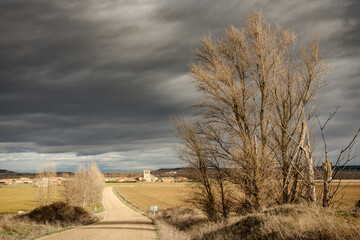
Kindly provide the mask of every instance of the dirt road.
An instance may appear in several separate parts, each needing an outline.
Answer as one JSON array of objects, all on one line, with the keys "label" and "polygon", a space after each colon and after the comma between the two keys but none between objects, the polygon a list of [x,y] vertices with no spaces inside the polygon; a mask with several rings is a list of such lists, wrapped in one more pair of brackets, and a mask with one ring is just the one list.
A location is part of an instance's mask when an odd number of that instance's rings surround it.
[{"label": "dirt road", "polygon": [[120,240],[130,240],[155,239],[155,233],[153,224],[149,219],[129,208],[118,199],[114,194],[111,187],[104,188],[103,199],[103,204],[105,208],[104,219],[99,223],[71,230],[41,238],[41,240],[107,240],[115,239]]}]

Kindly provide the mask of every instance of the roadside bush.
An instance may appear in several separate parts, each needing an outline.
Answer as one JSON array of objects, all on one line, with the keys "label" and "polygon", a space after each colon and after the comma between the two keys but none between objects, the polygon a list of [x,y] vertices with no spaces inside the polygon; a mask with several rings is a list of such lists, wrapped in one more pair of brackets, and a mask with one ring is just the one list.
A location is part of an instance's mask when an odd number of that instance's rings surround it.
[{"label": "roadside bush", "polygon": [[360,209],[360,200],[356,200],[358,201],[355,201],[355,207],[356,209]]},{"label": "roadside bush", "polygon": [[36,208],[28,214],[26,214],[30,219],[38,223],[47,224],[45,223],[54,224],[59,224],[64,226],[76,224],[89,224],[95,222],[97,219],[83,208],[70,206],[63,202],[57,202],[41,207]]},{"label": "roadside bush", "polygon": [[207,221],[207,219],[204,215],[200,214],[197,213],[194,209],[183,207],[173,207],[175,208],[170,208],[166,210],[159,211],[157,217],[156,215],[156,220],[160,220],[163,221],[179,230],[183,231],[193,227],[196,225]]}]

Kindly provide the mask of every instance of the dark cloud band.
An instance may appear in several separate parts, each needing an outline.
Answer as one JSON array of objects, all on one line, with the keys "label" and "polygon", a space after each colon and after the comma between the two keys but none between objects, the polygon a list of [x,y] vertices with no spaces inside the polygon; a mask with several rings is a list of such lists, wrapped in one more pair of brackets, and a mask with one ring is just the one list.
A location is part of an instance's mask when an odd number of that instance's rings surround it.
[{"label": "dark cloud band", "polygon": [[[138,169],[150,167],[178,166],[182,163],[176,160],[169,144],[177,142],[170,133],[169,114],[191,114],[187,106],[198,98],[187,72],[187,65],[194,60],[191,50],[198,44],[199,37],[210,31],[215,35],[221,34],[230,23],[239,26],[245,23],[245,14],[253,7],[262,9],[266,18],[271,21],[276,21],[298,33],[299,45],[311,37],[311,33],[318,33],[322,51],[333,67],[327,78],[329,85],[323,89],[319,99],[319,114],[325,116],[339,104],[340,109],[336,117],[336,130],[329,130],[328,135],[330,147],[333,151],[339,147],[338,142],[350,137],[360,121],[360,114],[356,111],[360,102],[360,66],[359,52],[360,32],[359,1],[327,1],[323,0],[299,2],[282,0],[272,1],[229,1],[225,4],[214,1],[44,1],[5,0],[0,2],[0,127],[1,168],[19,168],[14,162],[20,163],[28,169],[41,165],[44,158],[38,158],[43,152],[48,157],[64,156],[64,162],[58,161],[58,168],[74,170],[81,156],[90,156],[98,161],[103,169],[113,168],[117,163],[120,169]],[[107,154],[115,152],[113,162],[107,161]],[[155,155],[140,154],[143,151],[156,151]],[[21,154],[22,161],[16,154]]]}]

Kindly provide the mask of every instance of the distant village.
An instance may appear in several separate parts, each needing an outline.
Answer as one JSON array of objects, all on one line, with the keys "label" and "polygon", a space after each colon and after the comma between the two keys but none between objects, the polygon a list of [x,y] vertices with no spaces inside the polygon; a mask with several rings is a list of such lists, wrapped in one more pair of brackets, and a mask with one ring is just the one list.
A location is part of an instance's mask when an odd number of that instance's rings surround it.
[{"label": "distant village", "polygon": [[0,179],[0,185],[7,185],[26,184],[33,184],[38,186],[57,185],[62,185],[62,184],[65,179],[61,177],[54,177],[38,179],[34,178],[36,179],[27,178],[23,177],[25,178],[13,179]]},{"label": "distant village", "polygon": [[172,171],[167,172],[167,176],[168,174],[170,176],[162,177],[157,177],[151,174],[150,170],[144,170],[143,175],[144,176],[138,177],[117,177],[105,178],[105,182],[107,183],[118,182],[163,182],[167,183],[176,182],[186,182],[190,180],[187,177],[177,176],[177,172],[172,170]]},{"label": "distant village", "polygon": [[[179,182],[187,182],[190,180],[186,177],[178,176],[177,172],[172,170],[168,172],[163,173],[162,175],[166,175],[168,176],[157,177],[151,174],[151,170],[144,170],[142,176],[138,177],[121,177],[119,176],[105,177],[105,183],[120,183],[151,182],[162,182],[166,183]],[[19,178],[12,178],[0,179],[0,185],[18,185],[20,184],[41,186],[52,185],[56,185],[61,186],[66,178],[61,177],[37,178],[21,177]]]}]

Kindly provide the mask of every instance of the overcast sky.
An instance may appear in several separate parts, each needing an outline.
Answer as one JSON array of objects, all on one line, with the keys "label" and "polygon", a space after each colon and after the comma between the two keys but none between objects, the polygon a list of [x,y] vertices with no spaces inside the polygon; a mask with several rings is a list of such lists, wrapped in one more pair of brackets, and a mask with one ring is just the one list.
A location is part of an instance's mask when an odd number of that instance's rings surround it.
[{"label": "overcast sky", "polygon": [[[0,0],[0,168],[16,171],[34,171],[47,160],[54,160],[58,171],[75,170],[80,163],[95,160],[103,171],[123,171],[184,166],[182,162],[176,158],[171,146],[177,141],[170,133],[171,127],[169,116],[176,114],[189,114],[188,105],[197,100],[197,94],[193,89],[192,80],[188,73],[188,64],[195,59],[191,52],[196,46],[200,37],[210,31],[215,35],[222,34],[229,23],[239,27],[245,23],[245,16],[252,7],[261,8],[266,19],[292,29],[298,34],[298,47],[316,32],[320,37],[321,51],[333,68],[326,78],[328,85],[320,91],[318,114],[324,117],[339,105],[338,113],[328,126],[327,137],[332,156],[342,147],[360,125],[360,13],[360,2],[343,0],[297,1],[282,0],[276,1],[197,1],[183,0],[163,1],[71,0],[67,1],[15,0]],[[354,160],[354,164],[360,164],[359,157]]]}]

